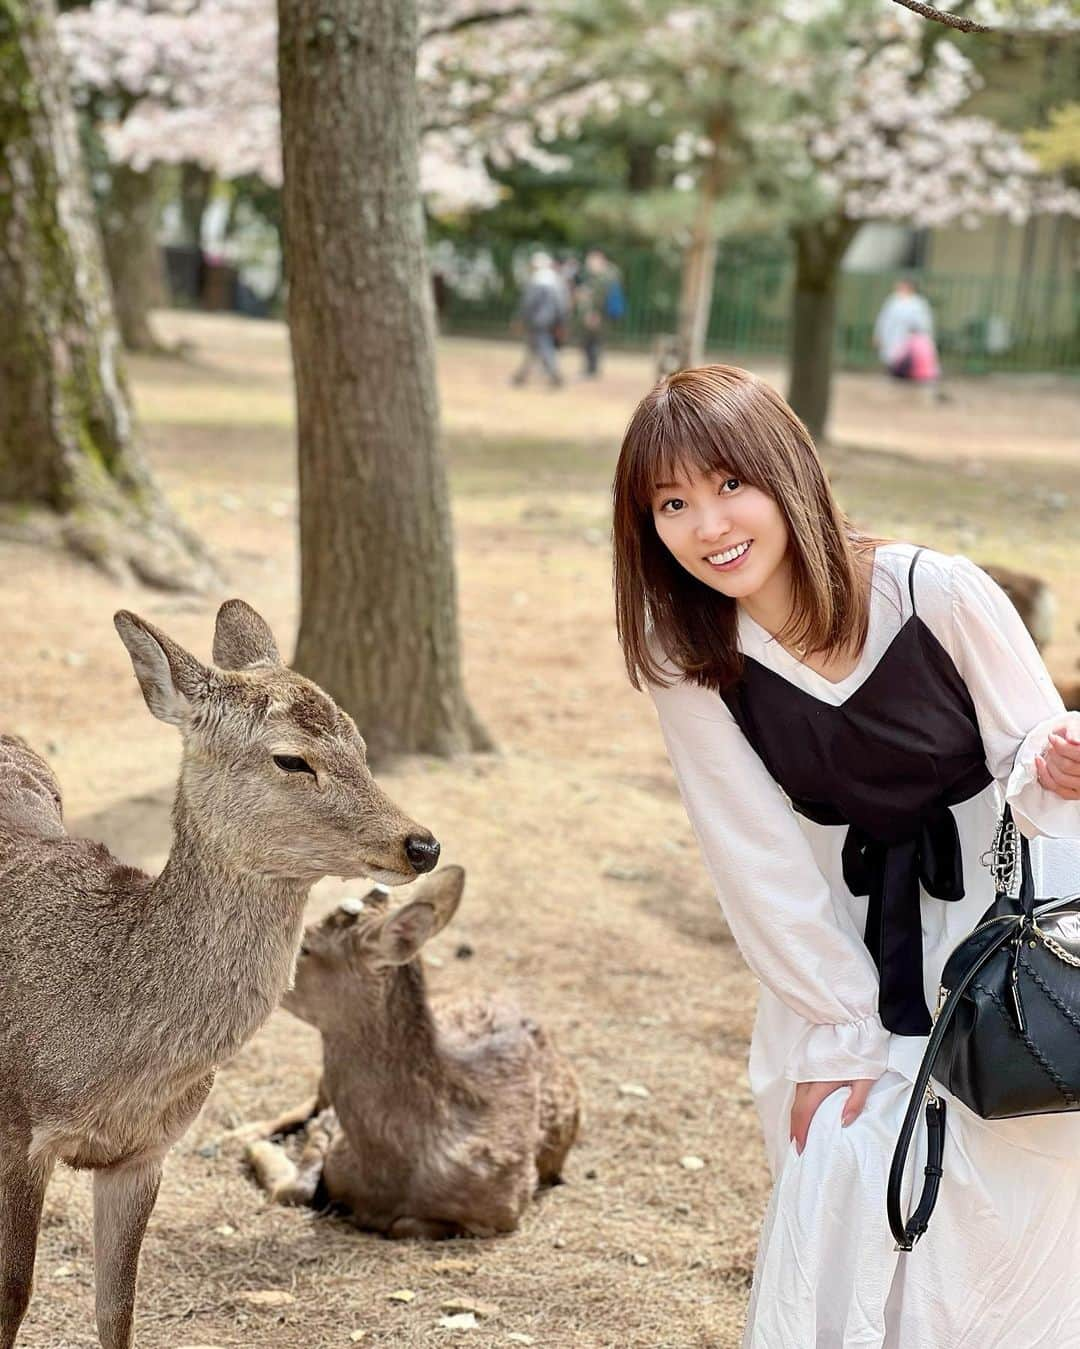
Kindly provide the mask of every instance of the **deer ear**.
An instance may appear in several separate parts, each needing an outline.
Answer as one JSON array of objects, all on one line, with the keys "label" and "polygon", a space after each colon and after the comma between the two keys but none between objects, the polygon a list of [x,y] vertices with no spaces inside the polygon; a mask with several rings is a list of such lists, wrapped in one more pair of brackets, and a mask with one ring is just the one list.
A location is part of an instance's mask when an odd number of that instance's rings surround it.
[{"label": "deer ear", "polygon": [[242,600],[232,599],[222,604],[217,615],[213,648],[213,661],[219,668],[230,670],[238,670],[254,665],[281,665],[281,659],[275,640],[269,627],[259,614]]},{"label": "deer ear", "polygon": [[448,866],[409,887],[415,896],[413,900],[389,916],[380,927],[376,941],[382,958],[392,964],[404,964],[413,958],[424,944],[444,928],[457,910],[463,891],[465,872],[460,866]]},{"label": "deer ear", "polygon": [[114,615],[114,624],[131,657],[134,670],[149,710],[159,719],[178,726],[185,724],[193,706],[204,699],[210,687],[211,672],[194,657],[150,623],[131,612],[122,610]]}]

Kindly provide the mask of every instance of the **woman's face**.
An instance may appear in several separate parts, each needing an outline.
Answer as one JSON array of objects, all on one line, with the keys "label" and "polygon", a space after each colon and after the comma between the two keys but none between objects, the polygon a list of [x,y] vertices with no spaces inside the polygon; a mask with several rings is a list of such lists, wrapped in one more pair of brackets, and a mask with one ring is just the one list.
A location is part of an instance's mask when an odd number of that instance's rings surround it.
[{"label": "woman's face", "polygon": [[701,476],[682,469],[673,475],[674,480],[657,486],[651,502],[657,535],[676,559],[692,575],[732,599],[745,600],[780,580],[787,584],[788,529],[777,502],[765,492],[723,471]]}]

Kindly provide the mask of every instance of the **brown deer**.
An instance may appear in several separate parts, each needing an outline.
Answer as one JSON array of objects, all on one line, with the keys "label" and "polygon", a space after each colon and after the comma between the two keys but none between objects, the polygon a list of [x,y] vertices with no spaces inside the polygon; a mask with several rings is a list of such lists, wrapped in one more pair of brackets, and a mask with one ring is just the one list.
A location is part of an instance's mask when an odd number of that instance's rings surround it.
[{"label": "brown deer", "polygon": [[1051,642],[1056,614],[1056,599],[1046,582],[1035,576],[1000,566],[980,564],[985,572],[993,578],[1006,594],[1017,610],[1040,652]]},{"label": "brown deer", "polygon": [[[538,1185],[556,1183],[579,1126],[579,1098],[575,1076],[543,1030],[511,1005],[493,1000],[457,1001],[433,1014],[418,951],[454,916],[463,891],[464,871],[448,866],[415,884],[409,902],[391,913],[384,893],[374,889],[363,901],[350,900],[305,933],[292,987],[282,1006],[323,1033],[323,1074],[317,1097],[278,1120],[247,1131],[264,1136],[248,1144],[247,1156],[262,1187],[279,1203],[339,1206],[360,1226],[393,1238],[486,1236],[513,1231]],[[305,1130],[299,1162],[268,1136]]]},{"label": "brown deer", "polygon": [[218,612],[213,654],[217,668],[205,666],[151,624],[126,611],[114,618],[151,713],[181,730],[182,753],[169,860],[156,880],[115,860],[102,845],[65,834],[56,779],[43,761],[18,739],[0,740],[0,1349],[11,1349],[28,1303],[43,1196],[55,1162],[93,1171],[96,1317],[103,1349],[130,1349],[138,1255],[157,1192],[164,1155],[195,1118],[212,1085],[215,1069],[251,1036],[275,1007],[292,974],[309,886],[324,875],[372,876],[390,885],[405,882],[434,866],[440,846],[382,794],[366,766],[364,744],[353,722],[313,683],[282,666],[271,632],[253,609],[233,599]]}]

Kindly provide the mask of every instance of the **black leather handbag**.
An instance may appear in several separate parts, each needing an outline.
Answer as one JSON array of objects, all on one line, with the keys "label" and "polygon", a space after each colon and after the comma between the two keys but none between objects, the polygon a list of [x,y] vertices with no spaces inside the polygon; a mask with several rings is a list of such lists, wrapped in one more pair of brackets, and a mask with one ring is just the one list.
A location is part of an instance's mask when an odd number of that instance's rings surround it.
[{"label": "black leather handbag", "polygon": [[[982,1118],[992,1119],[1080,1110],[1080,894],[1064,899],[1035,899],[1028,840],[1020,834],[1006,804],[990,854],[997,899],[973,932],[953,950],[945,964],[935,1019],[892,1160],[887,1193],[888,1220],[899,1251],[909,1251],[927,1229],[943,1174],[946,1103],[931,1087],[931,1078]],[[923,1194],[906,1222],[901,1211],[901,1191],[906,1161],[923,1100],[929,1137]],[[1019,871],[1018,895],[1011,895]]]}]

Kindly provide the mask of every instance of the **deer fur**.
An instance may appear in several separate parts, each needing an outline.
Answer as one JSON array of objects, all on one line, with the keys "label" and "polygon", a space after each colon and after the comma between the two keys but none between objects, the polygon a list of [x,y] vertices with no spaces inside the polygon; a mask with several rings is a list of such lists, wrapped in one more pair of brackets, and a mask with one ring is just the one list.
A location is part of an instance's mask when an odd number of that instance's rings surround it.
[{"label": "deer fur", "polygon": [[[556,1183],[579,1126],[579,1092],[573,1072],[542,1029],[511,1005],[495,1000],[457,1001],[436,1013],[430,1008],[418,951],[454,916],[463,891],[464,871],[448,866],[416,883],[405,906],[390,913],[385,894],[375,889],[362,901],[351,901],[305,932],[293,985],[282,1006],[323,1033],[323,1076],[316,1099],[253,1132],[265,1135],[248,1145],[247,1155],[260,1184],[278,1203],[338,1205],[360,1226],[394,1237],[486,1236],[514,1231],[537,1186]],[[284,1146],[265,1136],[305,1129],[299,1161],[291,1161]]]},{"label": "deer fur", "polygon": [[[434,866],[439,846],[378,789],[365,763],[365,746],[352,721],[315,685],[282,665],[270,629],[250,607],[233,599],[217,613],[213,667],[206,666],[145,620],[123,610],[114,617],[150,712],[180,729],[182,754],[169,859],[156,880],[117,861],[103,845],[65,833],[58,782],[44,761],[19,739],[0,737],[0,1349],[11,1349],[28,1303],[43,1196],[56,1162],[93,1171],[96,1318],[103,1349],[130,1349],[139,1248],[157,1193],[164,1155],[195,1118],[211,1087],[216,1068],[255,1032],[276,1005],[292,974],[308,889],[319,877],[368,875],[394,885]],[[311,771],[283,771],[274,755],[299,758]]]},{"label": "deer fur", "polygon": [[1016,608],[1040,653],[1052,640],[1057,607],[1055,597],[1046,582],[1033,575],[994,565],[983,565],[982,569],[996,581]]}]

